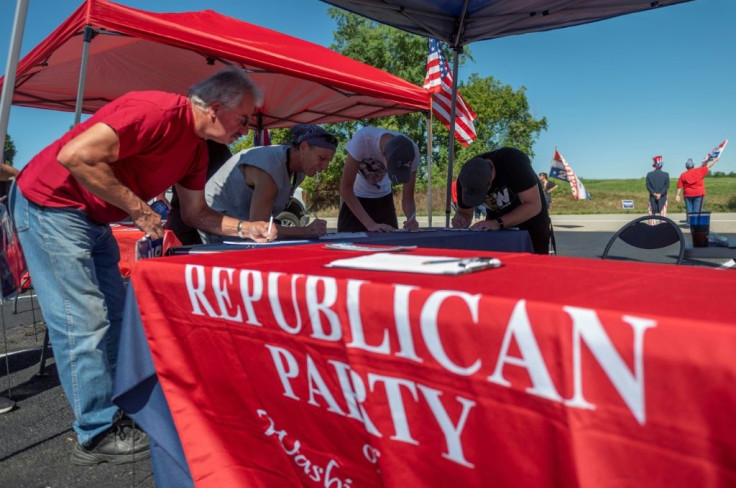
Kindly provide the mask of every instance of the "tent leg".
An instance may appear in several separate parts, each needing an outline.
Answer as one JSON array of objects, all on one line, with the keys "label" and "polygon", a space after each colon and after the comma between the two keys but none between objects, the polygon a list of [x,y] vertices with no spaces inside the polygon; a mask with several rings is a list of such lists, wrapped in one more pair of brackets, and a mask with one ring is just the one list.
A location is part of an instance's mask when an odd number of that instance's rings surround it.
[{"label": "tent leg", "polygon": [[88,24],[84,29],[83,47],[78,84],[77,96],[75,108],[74,125],[76,125],[80,122],[84,96],[87,69],[89,53],[89,48],[91,41],[97,34]]},{"label": "tent leg", "polygon": [[455,139],[454,139],[456,120],[457,81],[458,73],[458,56],[463,47],[455,47],[453,50],[453,80],[452,93],[451,110],[449,134],[448,153],[448,168],[446,190],[446,202],[445,209],[446,219],[445,226],[450,228],[451,202],[451,188],[453,177],[453,164]]},{"label": "tent leg", "polygon": [[28,7],[29,0],[17,0],[16,9],[10,44],[2,93],[0,100],[0,162],[5,163],[5,157],[4,151],[9,119],[10,110],[12,103],[12,95],[15,87],[17,67]]}]

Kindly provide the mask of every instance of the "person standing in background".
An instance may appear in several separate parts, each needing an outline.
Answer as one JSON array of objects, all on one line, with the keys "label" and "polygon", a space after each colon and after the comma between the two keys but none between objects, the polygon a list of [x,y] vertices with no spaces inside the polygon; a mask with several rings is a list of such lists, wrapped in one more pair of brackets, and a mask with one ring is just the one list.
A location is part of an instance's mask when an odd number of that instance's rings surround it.
[{"label": "person standing in background", "polygon": [[688,159],[685,165],[687,170],[681,174],[678,180],[676,198],[676,202],[680,201],[681,191],[684,195],[685,203],[687,213],[696,213],[702,210],[704,203],[705,192],[704,177],[708,174],[709,170],[717,161],[717,159],[708,162],[699,168],[695,168],[692,159]]},{"label": "person standing in background", "polygon": [[648,214],[666,216],[667,212],[667,195],[670,182],[668,173],[661,170],[663,166],[662,156],[655,156],[653,159],[653,170],[647,173],[645,185],[649,193],[649,199]]},{"label": "person standing in background", "polygon": [[549,181],[547,173],[543,172],[539,174],[539,179],[541,183],[548,209],[551,204],[551,193],[558,188],[558,184]]}]

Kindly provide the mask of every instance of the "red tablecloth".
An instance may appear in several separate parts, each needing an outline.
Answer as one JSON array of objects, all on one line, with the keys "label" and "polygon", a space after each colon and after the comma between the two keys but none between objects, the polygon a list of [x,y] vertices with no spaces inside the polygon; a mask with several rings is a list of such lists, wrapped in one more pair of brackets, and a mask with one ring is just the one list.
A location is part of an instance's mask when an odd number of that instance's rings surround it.
[{"label": "red tablecloth", "polygon": [[[118,243],[120,251],[120,259],[119,266],[121,273],[124,277],[129,277],[135,263],[135,256],[136,244],[138,240],[145,236],[145,233],[136,227],[129,225],[113,225],[112,228],[113,235]],[[165,230],[163,246],[164,254],[169,247],[181,246],[181,243],[172,231]]]},{"label": "red tablecloth", "polygon": [[[522,254],[492,253],[504,261],[504,267],[456,277],[324,268],[332,260],[356,255],[314,245],[150,260],[138,263],[131,277],[156,368],[197,486],[464,487],[683,487],[736,485],[736,359],[736,275],[733,271]],[[415,254],[469,256],[479,252],[418,249]]]}]

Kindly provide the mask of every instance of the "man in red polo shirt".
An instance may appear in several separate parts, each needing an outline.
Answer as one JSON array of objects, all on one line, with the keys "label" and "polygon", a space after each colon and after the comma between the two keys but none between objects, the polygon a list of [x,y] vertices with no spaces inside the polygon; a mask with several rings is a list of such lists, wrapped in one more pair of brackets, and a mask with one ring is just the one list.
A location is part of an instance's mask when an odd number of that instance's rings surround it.
[{"label": "man in red polo shirt", "polygon": [[231,66],[190,88],[188,96],[152,91],[128,93],[106,105],[35,156],[19,174],[10,194],[10,205],[29,270],[49,332],[60,381],[75,415],[73,426],[79,440],[72,448],[72,463],[82,465],[131,462],[149,457],[148,437],[123,416],[111,399],[125,291],[117,265],[121,254],[108,224],[130,217],[137,226],[155,239],[164,236],[160,216],[145,203],[175,184],[181,201],[182,218],[190,225],[214,234],[247,236],[259,242],[275,238],[275,228],[269,235],[267,222],[246,222],[220,214],[207,207],[203,193],[208,160],[206,138],[228,145],[247,132],[248,121],[255,106],[261,105],[261,93],[242,70]]}]

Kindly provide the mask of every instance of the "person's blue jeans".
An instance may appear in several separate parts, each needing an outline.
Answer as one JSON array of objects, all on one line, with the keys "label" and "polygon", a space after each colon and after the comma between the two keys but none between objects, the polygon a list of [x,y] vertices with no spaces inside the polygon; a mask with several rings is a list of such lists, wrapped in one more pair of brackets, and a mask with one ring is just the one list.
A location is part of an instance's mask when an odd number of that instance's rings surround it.
[{"label": "person's blue jeans", "polygon": [[691,197],[684,197],[686,209],[686,213],[696,213],[701,211],[703,203],[704,196],[702,194],[701,196]]},{"label": "person's blue jeans", "polygon": [[111,401],[116,359],[125,294],[124,285],[118,268],[119,248],[109,226],[95,223],[89,220],[84,212],[75,209],[43,207],[27,200],[14,184],[10,192],[9,202],[21,246],[47,327],[61,384],[72,407],[75,418],[73,426],[80,444],[86,445],[97,435],[109,430],[118,414],[118,409]]}]

